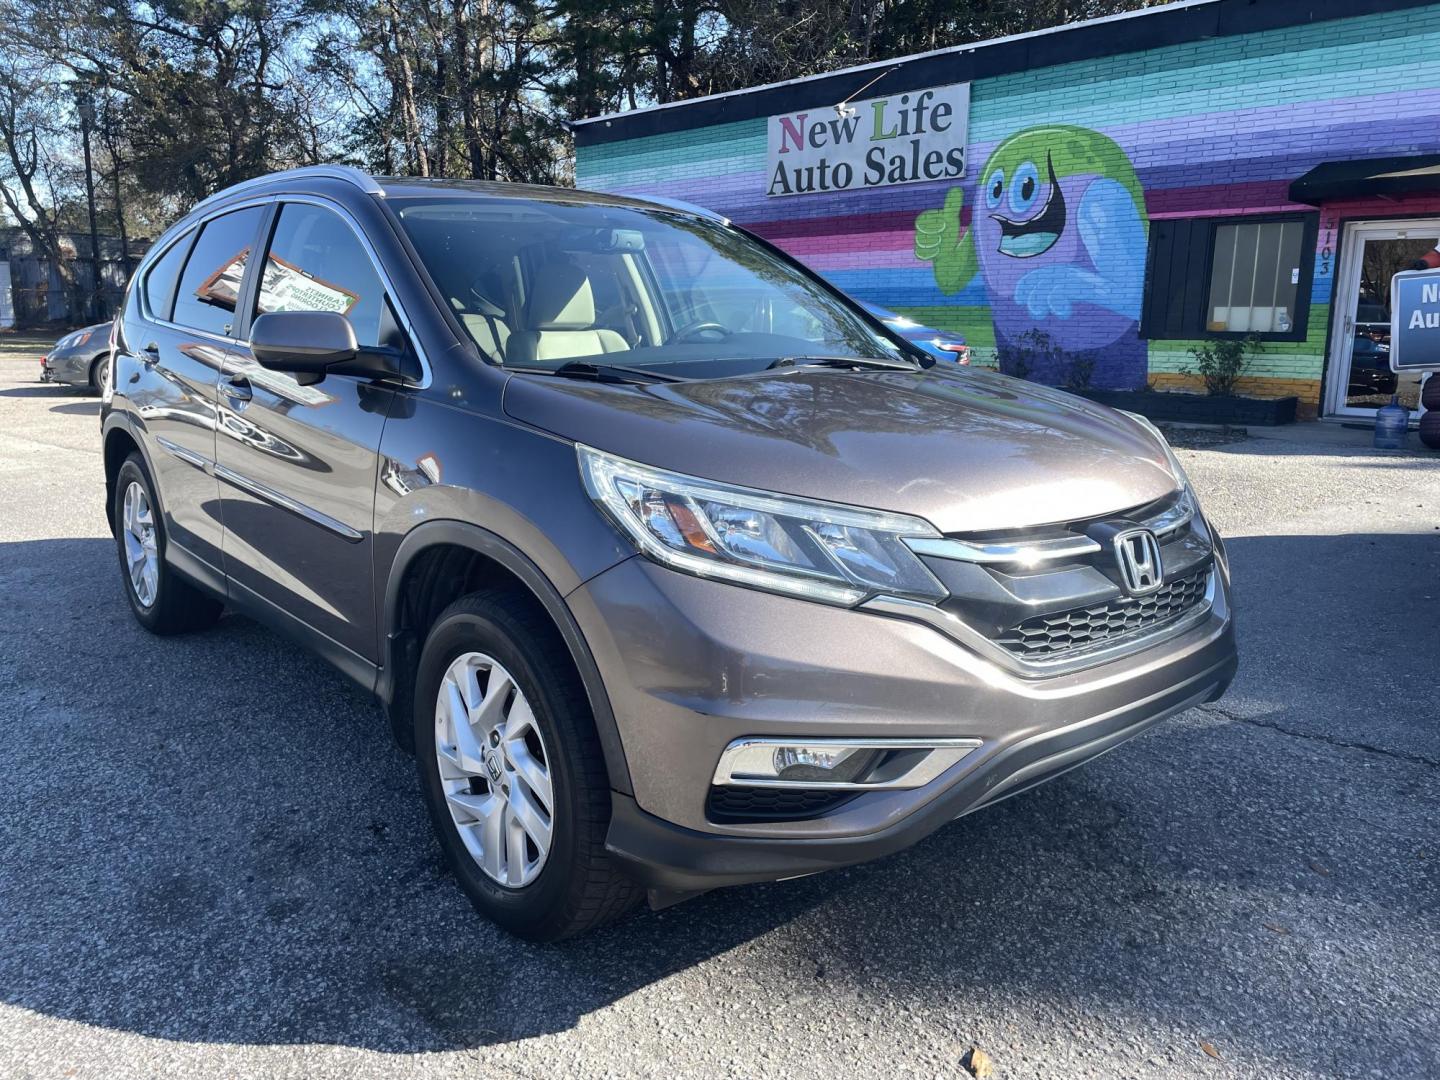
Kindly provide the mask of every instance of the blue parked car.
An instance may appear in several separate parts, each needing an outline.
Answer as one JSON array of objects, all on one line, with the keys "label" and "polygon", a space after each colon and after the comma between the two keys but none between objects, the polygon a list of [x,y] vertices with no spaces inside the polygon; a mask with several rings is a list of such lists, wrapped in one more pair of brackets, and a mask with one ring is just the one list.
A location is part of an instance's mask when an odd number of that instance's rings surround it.
[{"label": "blue parked car", "polygon": [[962,335],[923,325],[905,316],[871,303],[860,301],[862,307],[904,338],[940,359],[966,365],[970,364],[970,350]]}]

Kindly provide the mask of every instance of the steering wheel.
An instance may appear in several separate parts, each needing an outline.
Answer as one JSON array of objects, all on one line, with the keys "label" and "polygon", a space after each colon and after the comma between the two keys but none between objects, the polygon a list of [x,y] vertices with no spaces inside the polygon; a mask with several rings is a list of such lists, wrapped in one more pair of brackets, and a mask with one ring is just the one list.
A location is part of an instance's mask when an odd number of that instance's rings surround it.
[{"label": "steering wheel", "polygon": [[[689,342],[693,337],[705,342],[717,342],[729,337],[733,333],[728,328],[716,322],[701,320],[689,324],[677,331],[671,338],[671,342]],[[699,335],[708,335],[703,338]]]}]

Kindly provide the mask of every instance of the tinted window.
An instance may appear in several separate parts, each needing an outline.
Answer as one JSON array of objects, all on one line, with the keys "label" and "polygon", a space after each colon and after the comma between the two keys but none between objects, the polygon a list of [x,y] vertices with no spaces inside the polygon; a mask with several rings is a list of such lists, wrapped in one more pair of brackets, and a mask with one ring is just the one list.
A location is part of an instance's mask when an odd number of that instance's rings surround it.
[{"label": "tinted window", "polygon": [[173,321],[185,326],[225,335],[236,321],[236,307],[245,267],[263,212],[261,207],[253,207],[219,216],[204,225],[183,272],[175,302]]},{"label": "tinted window", "polygon": [[187,233],[167,250],[152,266],[145,278],[145,300],[150,315],[155,318],[169,320],[174,293],[182,262],[188,250],[191,234]]},{"label": "tinted window", "polygon": [[345,221],[329,210],[308,204],[293,203],[283,206],[269,248],[257,301],[257,314],[280,311],[331,311],[346,315],[354,326],[357,342],[364,347],[380,345],[385,298],[383,286],[365,247]]}]

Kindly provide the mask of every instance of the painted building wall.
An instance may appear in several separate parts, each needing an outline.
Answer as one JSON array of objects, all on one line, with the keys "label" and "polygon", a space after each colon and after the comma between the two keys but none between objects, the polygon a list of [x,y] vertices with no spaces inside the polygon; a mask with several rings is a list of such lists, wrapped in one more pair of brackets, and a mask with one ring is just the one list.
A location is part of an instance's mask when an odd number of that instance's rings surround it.
[{"label": "painted building wall", "polygon": [[[1100,356],[1095,385],[1183,384],[1191,342],[1141,340],[1138,327],[1149,222],[1157,219],[1316,209],[1288,202],[1288,185],[1320,161],[1440,152],[1440,9],[1436,6],[1178,45],[973,82],[967,175],[961,180],[829,194],[766,198],[766,120],[755,119],[578,148],[577,185],[596,190],[667,195],[713,208],[777,243],[856,296],[967,336],[981,361],[993,361],[996,347],[1037,329],[1066,354]],[[1340,224],[1345,217],[1440,211],[1440,199],[1408,198],[1393,203],[1322,207],[1306,339],[1301,342],[1268,342],[1251,368],[1250,392],[1297,394],[1313,409],[1319,395]],[[983,183],[1000,166],[1008,180],[1023,163],[1051,154],[1071,211],[1066,235],[1039,259],[1006,259],[995,252]]]}]

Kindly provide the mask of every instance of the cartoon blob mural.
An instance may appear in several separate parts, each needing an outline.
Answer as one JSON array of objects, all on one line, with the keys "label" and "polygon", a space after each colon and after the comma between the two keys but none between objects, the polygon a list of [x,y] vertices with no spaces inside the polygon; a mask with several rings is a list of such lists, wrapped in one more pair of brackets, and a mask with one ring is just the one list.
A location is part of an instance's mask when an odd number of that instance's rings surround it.
[{"label": "cartoon blob mural", "polygon": [[1079,364],[1092,385],[1109,388],[1143,387],[1147,373],[1147,348],[1138,335],[1148,228],[1143,192],[1131,161],[1117,143],[1096,131],[1065,125],[1047,125],[1019,131],[998,144],[980,174],[979,202],[966,229],[962,216],[964,194],[959,187],[948,191],[943,208],[921,212],[915,222],[915,255],[930,263],[941,292],[960,293],[979,271],[988,297],[1002,369],[1020,371],[1037,380],[1057,384],[1076,379]]}]

